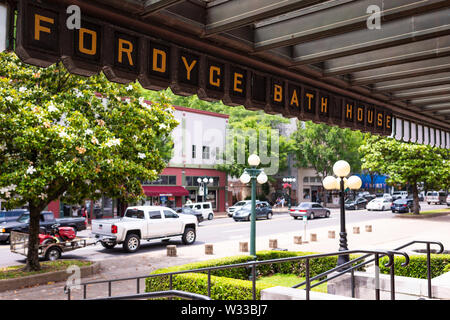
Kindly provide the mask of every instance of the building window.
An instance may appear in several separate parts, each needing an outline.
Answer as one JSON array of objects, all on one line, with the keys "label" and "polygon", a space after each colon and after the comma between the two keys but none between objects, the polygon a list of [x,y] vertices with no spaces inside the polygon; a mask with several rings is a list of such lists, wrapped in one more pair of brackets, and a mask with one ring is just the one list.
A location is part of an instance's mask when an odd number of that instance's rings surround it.
[{"label": "building window", "polygon": [[303,180],[303,182],[308,183],[309,182],[309,178],[308,177],[304,177]]},{"label": "building window", "polygon": [[176,176],[174,175],[161,175],[157,180],[153,181],[145,181],[141,184],[148,185],[176,185]]},{"label": "building window", "polygon": [[192,145],[192,158],[195,159],[196,157],[196,146],[194,145]]},{"label": "building window", "polygon": [[[186,185],[189,186],[199,186],[199,184],[197,181],[198,178],[203,178],[203,176],[186,176]],[[213,182],[212,184],[208,182],[207,186],[210,187],[218,187],[219,185],[219,177],[211,177],[213,178]]]},{"label": "building window", "polygon": [[220,160],[220,149],[221,148],[217,147],[215,149],[215,156],[216,160]]},{"label": "building window", "polygon": [[202,159],[209,159],[210,157],[210,148],[206,146],[203,146],[202,151]]}]

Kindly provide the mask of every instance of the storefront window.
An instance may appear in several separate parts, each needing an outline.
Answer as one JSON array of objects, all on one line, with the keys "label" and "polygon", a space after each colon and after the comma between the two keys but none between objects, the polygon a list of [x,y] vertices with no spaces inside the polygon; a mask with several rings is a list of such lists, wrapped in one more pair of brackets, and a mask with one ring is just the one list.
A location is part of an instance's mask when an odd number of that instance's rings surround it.
[{"label": "storefront window", "polygon": [[176,176],[174,175],[161,175],[157,180],[153,181],[143,181],[142,184],[147,185],[176,185]]},{"label": "storefront window", "polygon": [[[198,178],[202,178],[205,176],[186,176],[186,185],[189,186],[199,186],[199,184],[197,181]],[[219,185],[219,177],[211,177],[213,178],[213,182],[211,185],[209,182],[207,186],[213,186],[218,187]],[[208,176],[208,178],[212,178],[210,177]]]},{"label": "storefront window", "polygon": [[303,188],[303,197],[305,200],[309,200],[310,198],[310,190],[309,188],[305,188],[304,190]]}]

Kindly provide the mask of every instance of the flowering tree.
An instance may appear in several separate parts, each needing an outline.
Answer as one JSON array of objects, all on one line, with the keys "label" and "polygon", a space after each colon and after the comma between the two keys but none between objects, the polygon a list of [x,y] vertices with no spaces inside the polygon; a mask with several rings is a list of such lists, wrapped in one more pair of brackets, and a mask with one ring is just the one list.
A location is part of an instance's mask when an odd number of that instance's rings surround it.
[{"label": "flowering tree", "polygon": [[13,53],[1,53],[0,59],[0,195],[7,208],[28,205],[30,213],[29,242],[26,270],[39,270],[38,250],[39,214],[52,201],[58,199],[70,203],[77,203],[85,199],[97,199],[102,194],[127,200],[142,196],[141,180],[154,180],[166,165],[167,155],[160,152],[170,139],[170,133],[177,124],[171,112],[172,108],[164,98],[150,106],[139,97],[136,83],[127,86],[111,83],[102,75],[85,78],[69,74],[60,63],[44,69],[24,65]]}]

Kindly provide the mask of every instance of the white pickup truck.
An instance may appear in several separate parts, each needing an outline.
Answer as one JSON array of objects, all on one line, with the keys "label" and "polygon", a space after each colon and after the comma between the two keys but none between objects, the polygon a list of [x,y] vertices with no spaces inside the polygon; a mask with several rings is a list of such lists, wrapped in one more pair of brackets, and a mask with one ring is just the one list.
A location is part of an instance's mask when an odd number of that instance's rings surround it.
[{"label": "white pickup truck", "polygon": [[135,252],[139,249],[141,240],[153,240],[155,239],[168,240],[173,237],[181,236],[182,242],[188,245],[195,242],[198,223],[195,215],[179,214],[167,207],[155,206],[136,206],[127,208],[123,218],[117,219],[106,219],[92,220],[92,233],[101,243],[106,249],[111,249],[118,244],[123,244],[124,251],[129,252]]}]

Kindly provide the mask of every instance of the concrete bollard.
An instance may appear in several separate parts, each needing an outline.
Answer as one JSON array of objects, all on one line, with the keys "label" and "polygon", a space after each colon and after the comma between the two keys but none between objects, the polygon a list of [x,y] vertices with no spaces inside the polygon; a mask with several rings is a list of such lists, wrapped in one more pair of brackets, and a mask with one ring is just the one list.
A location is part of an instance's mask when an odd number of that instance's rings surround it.
[{"label": "concrete bollard", "polygon": [[277,239],[269,239],[269,248],[278,248]]},{"label": "concrete bollard", "polygon": [[372,225],[366,225],[365,228],[366,232],[372,232]]},{"label": "concrete bollard", "polygon": [[353,233],[356,234],[360,234],[360,227],[353,227]]},{"label": "concrete bollard", "polygon": [[177,250],[176,245],[169,245],[165,248],[167,248],[167,256],[174,257],[178,256],[177,255]]},{"label": "concrete bollard", "polygon": [[205,244],[205,254],[208,255],[213,255],[213,245],[211,244]]},{"label": "concrete bollard", "polygon": [[333,239],[335,239],[335,231],[328,231],[328,238]]},{"label": "concrete bollard", "polygon": [[302,244],[302,236],[294,236],[294,244]]},{"label": "concrete bollard", "polygon": [[310,236],[310,241],[312,242],[317,241],[317,234],[311,233]]},{"label": "concrete bollard", "polygon": [[242,252],[246,252],[250,251],[248,249],[248,242],[240,242],[239,245],[239,251]]}]

